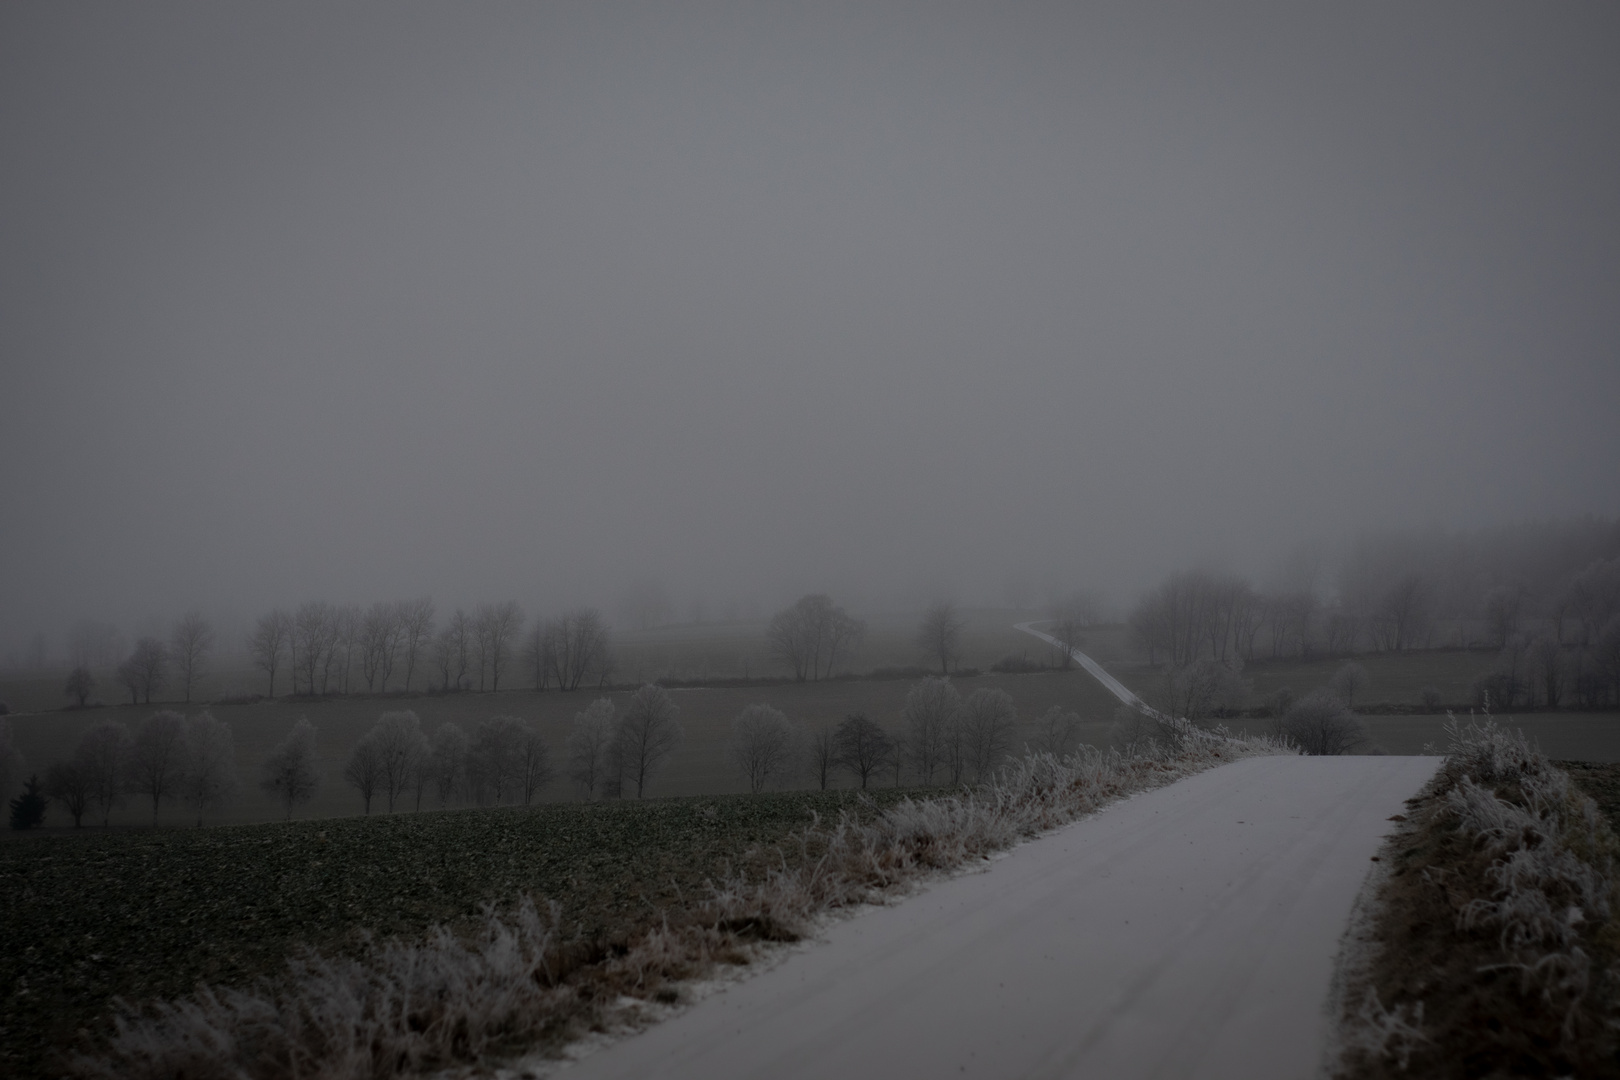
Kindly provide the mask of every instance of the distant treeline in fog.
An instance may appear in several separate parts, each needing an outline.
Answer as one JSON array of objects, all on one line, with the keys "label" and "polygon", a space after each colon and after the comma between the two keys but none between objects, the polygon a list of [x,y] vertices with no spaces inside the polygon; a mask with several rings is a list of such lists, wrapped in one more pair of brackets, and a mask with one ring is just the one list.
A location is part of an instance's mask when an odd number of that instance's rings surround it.
[{"label": "distant treeline in fog", "polygon": [[1335,568],[1307,552],[1279,572],[1277,587],[1262,590],[1240,575],[1200,570],[1175,571],[1141,598],[1128,617],[1133,640],[1149,662],[1176,674],[1204,670],[1203,682],[1219,683],[1221,670],[1239,672],[1246,660],[1348,656],[1366,652],[1397,652],[1445,647],[1498,650],[1497,666],[1478,685],[1479,696],[1504,706],[1573,703],[1596,708],[1620,699],[1620,522],[1588,519],[1574,522],[1534,524],[1467,534],[1404,532],[1358,538]]}]

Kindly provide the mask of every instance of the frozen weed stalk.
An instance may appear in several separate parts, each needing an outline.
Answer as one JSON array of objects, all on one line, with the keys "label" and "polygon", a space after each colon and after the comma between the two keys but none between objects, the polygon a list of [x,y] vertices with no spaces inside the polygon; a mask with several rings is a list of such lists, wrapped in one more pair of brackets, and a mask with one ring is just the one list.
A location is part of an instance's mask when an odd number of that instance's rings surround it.
[{"label": "frozen weed stalk", "polygon": [[1448,718],[1449,752],[1418,807],[1393,873],[1381,891],[1380,954],[1356,996],[1357,1007],[1342,1017],[1344,1052],[1338,1074],[1359,1077],[1410,1073],[1428,1076],[1482,1075],[1480,1068],[1541,1075],[1613,1075],[1617,1028],[1615,950],[1616,859],[1620,844],[1596,805],[1519,733],[1507,731],[1487,716],[1479,722]]}]

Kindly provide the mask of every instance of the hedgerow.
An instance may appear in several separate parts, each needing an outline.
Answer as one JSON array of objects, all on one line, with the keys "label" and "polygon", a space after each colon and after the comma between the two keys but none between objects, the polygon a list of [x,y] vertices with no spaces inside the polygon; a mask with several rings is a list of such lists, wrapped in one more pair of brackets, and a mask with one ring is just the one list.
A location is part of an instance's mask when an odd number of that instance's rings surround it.
[{"label": "hedgerow", "polygon": [[1377,899],[1374,954],[1344,995],[1343,1052],[1334,1070],[1343,1077],[1618,1076],[1617,1000],[1617,861],[1620,844],[1597,805],[1520,735],[1490,721],[1448,723],[1451,747],[1434,780],[1417,799],[1391,854],[1393,865]]}]

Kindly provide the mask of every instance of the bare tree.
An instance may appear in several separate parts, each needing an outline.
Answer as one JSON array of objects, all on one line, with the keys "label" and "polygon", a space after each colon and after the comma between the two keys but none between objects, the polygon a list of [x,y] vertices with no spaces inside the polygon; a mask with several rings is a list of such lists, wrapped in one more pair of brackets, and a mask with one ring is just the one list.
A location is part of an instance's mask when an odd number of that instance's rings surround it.
[{"label": "bare tree", "polygon": [[599,698],[575,716],[573,726],[567,740],[569,778],[582,789],[587,801],[603,791],[609,780],[607,776],[616,729],[615,706],[609,698]]},{"label": "bare tree", "polygon": [[1353,710],[1356,698],[1366,687],[1370,679],[1367,669],[1359,663],[1351,661],[1344,664],[1334,673],[1329,685],[1333,692],[1339,696],[1347,708]]},{"label": "bare tree", "polygon": [[1013,731],[1017,721],[1017,712],[1011,697],[1001,689],[979,688],[967,696],[962,709],[962,727],[966,763],[976,783],[984,783],[1011,750]]},{"label": "bare tree", "polygon": [[422,650],[431,639],[435,613],[435,609],[431,598],[421,597],[398,605],[401,642],[405,667],[405,691],[410,691],[413,674]]},{"label": "bare tree", "polygon": [[838,767],[839,759],[835,728],[830,722],[824,721],[810,730],[807,749],[807,759],[810,770],[817,777],[819,790],[826,790],[833,770]]},{"label": "bare tree", "polygon": [[470,746],[470,741],[465,731],[455,723],[444,723],[435,732],[431,740],[428,764],[431,774],[431,782],[440,805],[446,805],[464,790],[467,760]]},{"label": "bare tree", "polygon": [[1491,643],[1502,649],[1518,631],[1521,617],[1528,592],[1524,587],[1498,586],[1485,595],[1483,606],[1483,615]]},{"label": "bare tree", "polygon": [[904,711],[914,771],[924,784],[932,784],[936,772],[947,763],[948,738],[961,707],[961,698],[946,678],[925,678],[912,686],[907,695]]},{"label": "bare tree", "polygon": [[45,794],[50,799],[61,804],[73,819],[75,829],[82,826],[82,820],[91,800],[89,780],[77,759],[54,763],[47,771],[44,787]]},{"label": "bare tree", "polygon": [[472,652],[474,634],[472,620],[458,607],[434,640],[433,647],[433,660],[441,679],[441,692],[448,692],[453,688],[458,691],[466,689],[466,676]]},{"label": "bare tree", "polygon": [[372,800],[383,783],[384,769],[382,754],[373,737],[374,729],[357,742],[345,764],[342,774],[344,780],[355,789],[362,799],[365,814],[369,815]]},{"label": "bare tree", "polygon": [[419,719],[412,710],[384,712],[367,737],[374,744],[381,772],[380,785],[386,800],[388,814],[393,813],[399,796],[410,788],[421,761],[428,751],[427,743],[421,731]]},{"label": "bare tree", "polygon": [[205,812],[219,808],[234,795],[238,787],[233,738],[229,726],[206,712],[186,719],[184,738],[184,768],[179,787],[182,800],[195,811],[199,827]]},{"label": "bare tree", "polygon": [[1430,589],[1422,577],[1414,574],[1403,577],[1387,590],[1380,602],[1374,622],[1374,627],[1383,648],[1398,651],[1417,647],[1428,628],[1430,605]]},{"label": "bare tree", "polygon": [[182,783],[186,766],[185,725],[183,717],[178,713],[166,710],[151,714],[137,729],[131,745],[128,779],[131,792],[151,799],[155,824],[162,799],[173,796]]},{"label": "bare tree", "polygon": [[274,699],[275,680],[284,653],[289,649],[291,641],[292,619],[283,611],[277,609],[259,618],[248,640],[249,651],[255,665],[266,672],[268,679],[267,697]]},{"label": "bare tree", "polygon": [[1096,624],[1101,618],[1101,602],[1093,592],[1078,590],[1061,597],[1051,604],[1050,613],[1052,621],[1050,634],[1059,640],[1060,667],[1065,670],[1072,666],[1073,660],[1072,653],[1082,645],[1082,631]]},{"label": "bare tree", "polygon": [[892,780],[892,785],[896,788],[900,787],[904,766],[911,758],[911,751],[909,741],[906,736],[899,734],[891,735],[892,750],[889,759],[888,769]]},{"label": "bare tree", "polygon": [[1340,755],[1350,752],[1366,742],[1366,725],[1332,692],[1316,691],[1297,701],[1283,717],[1283,728],[1288,737],[1306,753],[1313,755]]},{"label": "bare tree", "polygon": [[797,681],[805,681],[811,676],[814,653],[814,642],[811,629],[804,620],[800,608],[801,603],[775,613],[766,630],[766,642],[773,656],[791,668]]},{"label": "bare tree", "polygon": [[394,662],[394,653],[398,639],[398,612],[394,604],[379,602],[374,604],[366,612],[361,625],[360,640],[361,666],[368,691],[386,691],[387,678]]},{"label": "bare tree", "polygon": [[1602,629],[1615,614],[1620,612],[1620,555],[1610,559],[1594,561],[1572,579],[1561,600],[1563,610],[1576,621],[1580,629],[1580,644],[1589,645],[1597,641]]},{"label": "bare tree", "polygon": [[132,660],[126,659],[118,667],[115,673],[116,680],[122,688],[130,694],[130,705],[138,705],[142,682],[140,672]]},{"label": "bare tree", "polygon": [[645,788],[655,770],[679,743],[683,734],[677,718],[679,710],[666,690],[653,684],[646,684],[636,691],[628,703],[617,733],[616,741],[626,780],[635,784],[638,799],[644,797]]},{"label": "bare tree", "polygon": [[519,720],[510,716],[496,716],[479,724],[473,735],[468,756],[468,783],[476,800],[481,804],[487,794],[498,805],[521,791],[520,755],[523,741],[523,726]]},{"label": "bare tree", "polygon": [[1029,750],[1062,758],[1074,752],[1078,747],[1081,720],[1077,713],[1066,711],[1060,706],[1053,705],[1035,723],[1035,735],[1028,741]]},{"label": "bare tree", "polygon": [[839,652],[846,649],[864,633],[864,624],[833,603],[827,594],[808,594],[774,616],[766,630],[767,643],[773,655],[793,670],[796,681],[832,676]]},{"label": "bare tree", "polygon": [[592,608],[579,608],[561,615],[546,627],[544,649],[561,690],[575,691],[588,675],[603,668],[611,648],[609,631],[599,612]]},{"label": "bare tree", "polygon": [[298,676],[302,675],[303,692],[310,695],[325,693],[338,637],[337,613],[329,603],[312,601],[300,605],[294,614],[292,626],[292,648],[294,677],[294,694],[298,691]]},{"label": "bare tree", "polygon": [[1620,613],[1610,618],[1597,634],[1590,653],[1596,672],[1607,679],[1612,700],[1620,701]]},{"label": "bare tree", "polygon": [[1308,591],[1296,591],[1271,595],[1262,600],[1264,626],[1268,629],[1270,655],[1274,658],[1305,653],[1310,640],[1312,624],[1318,607],[1315,595]]},{"label": "bare tree", "polygon": [[[1354,613],[1342,610],[1328,610],[1322,622],[1322,644],[1328,655],[1344,655],[1355,651],[1364,631],[1364,620]],[[1372,624],[1376,627],[1380,625],[1376,621]]]},{"label": "bare tree", "polygon": [[521,724],[521,734],[516,750],[516,774],[524,805],[530,805],[541,790],[551,782],[555,775],[551,763],[549,748],[537,726],[532,723]]},{"label": "bare tree", "polygon": [[316,732],[307,719],[301,717],[288,734],[272,751],[261,767],[260,788],[283,803],[285,819],[289,820],[294,806],[308,801],[318,789],[319,779],[315,742]]},{"label": "bare tree", "polygon": [[838,726],[834,734],[838,763],[857,777],[862,790],[866,790],[870,778],[888,767],[894,750],[892,742],[886,732],[863,713],[855,713],[847,716]]},{"label": "bare tree", "polygon": [[78,708],[84,708],[96,684],[95,677],[89,668],[81,665],[73,669],[64,685],[64,693],[75,698]]},{"label": "bare tree", "polygon": [[849,615],[843,608],[834,606],[829,610],[823,625],[823,639],[825,643],[825,663],[824,676],[830,678],[835,674],[834,665],[840,654],[849,652],[864,638],[866,627],[864,621]]},{"label": "bare tree", "polygon": [[10,799],[22,777],[27,771],[26,762],[15,746],[12,735],[10,722],[0,714],[0,806]]},{"label": "bare tree", "polygon": [[1214,716],[1229,715],[1244,707],[1250,689],[1235,666],[1242,663],[1239,658],[1230,666],[1211,657],[1204,657],[1188,664],[1165,672],[1158,692],[1153,696],[1160,712],[1195,722],[1205,721]]},{"label": "bare tree", "polygon": [[90,790],[90,799],[100,808],[103,827],[108,825],[112,809],[121,804],[128,784],[133,748],[129,733],[122,724],[104,719],[86,731],[79,740],[74,755],[86,775]]},{"label": "bare tree", "polygon": [[194,688],[204,673],[215,642],[215,633],[212,626],[198,612],[190,612],[178,621],[171,632],[169,651],[185,702],[189,705]]},{"label": "bare tree", "polygon": [[1252,656],[1254,642],[1267,609],[1247,581],[1239,577],[1196,570],[1176,572],[1143,597],[1129,618],[1134,639],[1154,665],[1166,660],[1173,667],[1184,668],[1205,657],[1226,664],[1235,656]]},{"label": "bare tree", "polygon": [[1541,690],[1544,702],[1550,708],[1558,708],[1563,696],[1565,677],[1564,651],[1554,635],[1543,633],[1532,640],[1529,649],[1531,676]]},{"label": "bare tree", "polygon": [[784,714],[767,704],[753,704],[744,708],[733,720],[729,748],[733,759],[748,781],[752,792],[758,793],[769,785],[779,785],[792,775],[796,749],[793,729]]},{"label": "bare tree", "polygon": [[534,691],[540,692],[545,689],[552,675],[553,665],[550,649],[551,645],[550,625],[537,621],[524,638],[521,652],[523,664],[532,679]]},{"label": "bare tree", "polygon": [[365,617],[364,611],[357,605],[336,606],[333,610],[334,663],[338,670],[338,688],[340,693],[347,694],[352,690],[352,680],[357,654],[361,651]]},{"label": "bare tree", "polygon": [[136,644],[130,656],[119,669],[119,679],[131,693],[133,705],[137,695],[149,704],[154,694],[160,692],[166,680],[169,659],[161,642],[152,637],[142,637]]},{"label": "bare tree", "polygon": [[960,650],[960,640],[964,624],[954,605],[948,602],[942,602],[928,609],[920,622],[915,641],[919,650],[940,664],[942,676],[948,676],[951,665],[957,660]]},{"label": "bare tree", "polygon": [[485,672],[488,676],[491,691],[498,691],[500,676],[513,650],[524,620],[519,606],[514,602],[509,601],[499,604],[484,605],[478,610],[475,620],[476,641],[479,657],[479,689],[483,690]]}]

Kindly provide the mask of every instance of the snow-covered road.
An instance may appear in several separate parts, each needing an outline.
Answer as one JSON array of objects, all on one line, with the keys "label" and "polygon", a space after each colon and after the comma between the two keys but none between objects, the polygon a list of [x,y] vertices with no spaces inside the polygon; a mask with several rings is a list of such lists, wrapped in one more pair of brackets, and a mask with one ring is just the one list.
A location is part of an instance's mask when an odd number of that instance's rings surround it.
[{"label": "snow-covered road", "polygon": [[1327,1030],[1324,1008],[1339,937],[1387,822],[1435,771],[1437,758],[1275,757],[1242,760],[1128,800],[1014,851],[979,872],[944,881],[895,906],[868,911],[829,927],[824,939],[760,975],[707,998],[677,1017],[597,1053],[560,1074],[569,1078],[725,1078],[1160,1077],[1302,1078],[1316,1073]]}]

